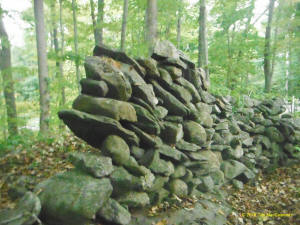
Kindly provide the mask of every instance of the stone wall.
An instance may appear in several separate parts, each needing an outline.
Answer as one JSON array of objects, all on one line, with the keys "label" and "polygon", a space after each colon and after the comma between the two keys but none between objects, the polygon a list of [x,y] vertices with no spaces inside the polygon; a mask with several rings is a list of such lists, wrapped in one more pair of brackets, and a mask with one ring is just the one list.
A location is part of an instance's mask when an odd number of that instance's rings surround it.
[{"label": "stone wall", "polygon": [[160,203],[172,195],[180,196],[200,196],[204,193],[214,192],[222,186],[231,183],[238,187],[254,178],[259,171],[271,169],[283,164],[293,162],[300,158],[300,153],[296,147],[300,140],[300,121],[287,114],[281,115],[285,110],[280,99],[259,101],[244,97],[244,108],[233,110],[234,99],[230,97],[220,97],[209,94],[204,71],[198,68],[181,52],[170,43],[165,41],[156,43],[152,57],[147,59],[132,59],[124,53],[114,51],[102,46],[95,47],[93,56],[85,58],[86,78],[81,80],[81,94],[74,100],[73,109],[59,112],[59,116],[74,133],[100,151],[92,153],[74,153],[69,156],[76,169],[57,175],[42,183],[36,188],[42,207],[40,218],[50,224],[83,224],[98,217],[116,224],[130,224],[130,210]]}]

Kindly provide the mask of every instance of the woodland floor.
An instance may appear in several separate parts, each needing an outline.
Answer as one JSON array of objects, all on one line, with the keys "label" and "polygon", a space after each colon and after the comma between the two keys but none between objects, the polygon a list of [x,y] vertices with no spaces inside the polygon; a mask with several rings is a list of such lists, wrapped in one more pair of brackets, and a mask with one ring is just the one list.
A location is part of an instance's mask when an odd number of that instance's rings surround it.
[{"label": "woodland floor", "polygon": [[[286,225],[295,225],[300,224],[300,164],[290,167],[286,167],[280,168],[273,172],[268,174],[261,174],[257,177],[256,181],[251,184],[244,185],[243,190],[237,190],[231,186],[224,187],[228,192],[227,200],[235,211],[229,216],[227,224],[232,225],[240,224],[251,225],[273,224]],[[73,167],[67,160],[67,153],[74,151],[80,151],[85,152],[93,149],[72,135],[64,135],[54,141],[44,142],[39,142],[29,145],[17,145],[11,152],[0,157],[0,209],[14,207],[15,203],[11,201],[8,195],[8,185],[23,175],[33,177],[36,183],[37,183],[59,172],[69,169]]]}]

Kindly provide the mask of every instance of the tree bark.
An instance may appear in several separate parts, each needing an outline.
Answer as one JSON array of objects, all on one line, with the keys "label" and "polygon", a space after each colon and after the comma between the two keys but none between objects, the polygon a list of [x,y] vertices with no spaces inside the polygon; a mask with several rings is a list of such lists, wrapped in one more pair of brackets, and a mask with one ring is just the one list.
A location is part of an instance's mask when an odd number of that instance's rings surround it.
[{"label": "tree bark", "polygon": [[182,11],[181,6],[180,4],[178,11],[177,26],[177,39],[176,37],[177,41],[177,49],[180,49],[181,39],[181,27]]},{"label": "tree bark", "polygon": [[15,99],[14,85],[12,73],[11,55],[11,51],[9,39],[4,26],[2,19],[2,10],[0,5],[0,38],[1,42],[0,57],[0,67],[2,76],[3,84],[3,92],[5,100],[7,118],[8,132],[10,136],[18,134],[17,117],[17,113]]},{"label": "tree bark", "polygon": [[59,67],[60,75],[60,79],[61,79],[59,83],[60,83],[61,87],[61,99],[60,106],[62,107],[64,106],[66,101],[65,99],[65,95],[64,78],[64,36],[63,19],[63,12],[62,1],[64,0],[59,0],[59,17],[60,27],[61,41],[60,58],[60,63]]},{"label": "tree bark", "polygon": [[153,49],[155,41],[157,37],[157,0],[149,0],[147,1],[146,20],[146,27],[145,32],[146,30],[145,37],[146,41],[148,46],[149,54],[152,54]]},{"label": "tree bark", "polygon": [[95,7],[94,0],[90,0],[91,14],[93,24],[94,36],[95,41],[95,45],[99,45],[103,44],[103,35],[104,11],[104,0],[98,0],[97,6],[98,10],[97,17],[96,19],[95,11]]},{"label": "tree bark", "polygon": [[264,65],[265,85],[265,91],[266,93],[270,92],[272,85],[272,77],[271,58],[271,33],[273,16],[274,6],[276,0],[270,0],[269,9],[268,21],[266,29],[265,39],[264,58]]},{"label": "tree bark", "polygon": [[121,51],[124,51],[125,49],[126,31],[127,25],[128,9],[128,0],[124,0],[123,13],[122,25],[121,38],[121,45],[120,47]]},{"label": "tree bark", "polygon": [[40,134],[46,135],[49,129],[50,109],[50,99],[48,83],[49,80],[48,75],[47,54],[46,43],[46,34],[44,20],[44,13],[43,0],[34,0],[34,12],[36,28],[36,39],[37,45],[38,65],[39,83],[40,101]]},{"label": "tree bark", "polygon": [[206,73],[206,79],[209,83],[209,78],[208,59],[208,53],[207,38],[206,25],[207,15],[206,8],[206,4],[205,0],[200,0],[199,3],[200,3],[199,22],[199,34],[198,53],[198,65],[204,69]]},{"label": "tree bark", "polygon": [[78,46],[78,41],[77,24],[77,5],[76,0],[72,0],[72,4],[73,18],[73,23],[74,37],[74,41],[75,57],[76,75],[77,82],[78,88],[79,91],[80,89],[80,78],[79,63]]}]

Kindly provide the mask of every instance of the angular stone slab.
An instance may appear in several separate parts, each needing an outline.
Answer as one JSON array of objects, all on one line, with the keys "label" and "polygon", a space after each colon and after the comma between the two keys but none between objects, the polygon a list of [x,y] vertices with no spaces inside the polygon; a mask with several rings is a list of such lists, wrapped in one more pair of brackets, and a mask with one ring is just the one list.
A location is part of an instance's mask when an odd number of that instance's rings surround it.
[{"label": "angular stone slab", "polygon": [[221,169],[224,173],[225,177],[226,178],[230,180],[238,176],[248,169],[245,165],[235,160],[230,160],[226,161],[223,161],[221,165]]},{"label": "angular stone slab", "polygon": [[94,48],[93,52],[94,56],[106,56],[114,59],[115,60],[128,64],[134,67],[134,68],[140,75],[144,77],[145,75],[145,73],[142,67],[133,59],[126,55],[126,53],[118,51],[111,50],[111,49],[103,45],[98,45]]},{"label": "angular stone slab", "polygon": [[169,58],[179,59],[179,55],[178,51],[174,45],[171,42],[167,41],[156,41],[156,42],[153,49],[153,53],[151,57],[159,61],[164,59]]},{"label": "angular stone slab", "polygon": [[169,144],[176,144],[179,140],[183,138],[184,134],[183,132],[183,128],[181,124],[174,123],[170,122],[163,122],[163,127],[164,127],[161,133],[161,136],[164,141]]},{"label": "angular stone slab", "polygon": [[109,90],[108,89],[107,97],[110,97],[119,100],[127,101],[131,96],[132,92],[131,86],[129,82],[124,75],[119,69],[115,68],[108,63],[104,60],[99,57],[86,57],[84,65],[86,73],[87,78],[100,81],[102,80],[106,82],[107,85]]},{"label": "angular stone slab", "polygon": [[140,85],[136,85],[132,86],[133,90],[133,96],[137,96],[135,97],[140,98],[153,107],[157,106],[158,100],[155,95],[153,90],[153,86],[150,84],[142,84]]},{"label": "angular stone slab", "polygon": [[86,95],[80,95],[74,100],[73,104],[73,108],[77,110],[95,115],[97,115],[109,117],[118,121],[121,120],[125,120],[133,122],[137,122],[137,117],[136,112],[134,108],[131,104],[126,102],[113,99],[105,98],[99,98],[93,97]]},{"label": "angular stone slab", "polygon": [[141,106],[136,104],[131,104],[135,110],[137,115],[137,122],[134,123],[134,125],[138,127],[147,133],[156,135],[160,134],[161,129],[158,123],[158,121],[148,110]]},{"label": "angular stone slab", "polygon": [[195,144],[187,142],[182,139],[180,140],[176,143],[176,148],[183,151],[193,152],[197,151],[201,149],[201,147]]},{"label": "angular stone slab", "polygon": [[200,102],[201,100],[201,98],[194,85],[184,78],[182,77],[179,78],[175,80],[177,81],[174,81],[189,91],[192,96],[194,102]]},{"label": "angular stone slab", "polygon": [[74,132],[76,136],[80,137],[91,145],[97,148],[101,147],[102,141],[109,135],[114,134],[119,136],[123,138],[127,143],[139,146],[139,138],[133,132],[122,127],[122,125],[117,121],[113,119],[107,117],[90,115],[86,113],[75,110],[65,110],[58,113],[60,119],[62,119],[67,126]]},{"label": "angular stone slab", "polygon": [[76,170],[72,170],[64,173],[60,173],[41,183],[34,189],[39,193],[38,197],[40,198],[42,206],[41,218],[46,222],[50,224],[58,224],[62,225],[65,224],[72,225],[70,224],[79,225],[84,224],[92,221],[95,217],[97,212],[109,198],[112,192],[112,186],[109,179],[105,178],[101,179],[96,179],[86,174]]},{"label": "angular stone slab", "polygon": [[166,109],[167,108],[170,114],[180,116],[187,116],[189,112],[188,108],[184,105],[178,100],[170,93],[162,88],[156,81],[152,80],[151,81],[152,85],[153,84],[155,91],[155,92],[159,97],[163,99],[164,102],[163,105]]}]

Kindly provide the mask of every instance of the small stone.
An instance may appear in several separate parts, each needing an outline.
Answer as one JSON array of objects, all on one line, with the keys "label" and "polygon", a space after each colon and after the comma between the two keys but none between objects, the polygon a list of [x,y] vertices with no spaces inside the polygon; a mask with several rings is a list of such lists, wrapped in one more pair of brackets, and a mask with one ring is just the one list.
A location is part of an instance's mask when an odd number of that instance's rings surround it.
[{"label": "small stone", "polygon": [[148,195],[146,193],[142,192],[132,192],[132,191],[123,195],[117,199],[119,203],[126,205],[131,208],[136,208],[145,207],[145,206],[150,204],[150,200]]},{"label": "small stone", "polygon": [[176,195],[180,197],[183,197],[188,195],[188,188],[187,184],[183,181],[179,179],[173,179],[169,184],[169,188],[171,193]]}]

